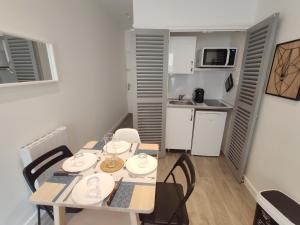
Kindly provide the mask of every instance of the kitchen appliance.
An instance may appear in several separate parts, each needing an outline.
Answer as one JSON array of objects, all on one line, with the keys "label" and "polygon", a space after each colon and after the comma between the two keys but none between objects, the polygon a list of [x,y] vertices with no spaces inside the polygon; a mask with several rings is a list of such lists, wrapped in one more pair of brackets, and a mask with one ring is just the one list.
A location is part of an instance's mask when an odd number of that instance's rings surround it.
[{"label": "kitchen appliance", "polygon": [[207,106],[212,107],[225,107],[227,106],[218,100],[212,99],[207,99],[205,100],[204,101],[204,102]]},{"label": "kitchen appliance", "polygon": [[257,203],[254,221],[252,225],[264,225],[262,224],[271,225],[293,225],[300,224],[300,205],[295,201],[288,196],[281,192],[277,190],[269,190],[265,191],[261,191],[257,196]]},{"label": "kitchen appliance", "polygon": [[204,89],[200,88],[197,88],[194,90],[193,97],[194,102],[199,103],[203,103],[204,99],[204,93],[205,93]]},{"label": "kitchen appliance", "polygon": [[203,51],[199,50],[197,53],[197,62],[196,66],[199,67],[206,67],[210,68],[221,67],[225,68],[228,67],[234,67],[237,53],[237,48],[220,48],[210,47],[206,47],[201,50]]},{"label": "kitchen appliance", "polygon": [[211,156],[219,156],[220,154],[221,146],[227,113],[220,111],[196,111],[195,116],[194,129],[191,155]]}]

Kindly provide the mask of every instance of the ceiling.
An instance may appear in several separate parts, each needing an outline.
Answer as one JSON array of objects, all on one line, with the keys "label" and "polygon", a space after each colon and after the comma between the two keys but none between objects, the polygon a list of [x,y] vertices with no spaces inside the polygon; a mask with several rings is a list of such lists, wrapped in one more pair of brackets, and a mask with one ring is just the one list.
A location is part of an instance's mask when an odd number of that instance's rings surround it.
[{"label": "ceiling", "polygon": [[133,5],[132,1],[134,0],[100,0],[104,7],[107,8],[108,11],[116,17],[125,28],[130,28],[132,27],[133,19]]}]

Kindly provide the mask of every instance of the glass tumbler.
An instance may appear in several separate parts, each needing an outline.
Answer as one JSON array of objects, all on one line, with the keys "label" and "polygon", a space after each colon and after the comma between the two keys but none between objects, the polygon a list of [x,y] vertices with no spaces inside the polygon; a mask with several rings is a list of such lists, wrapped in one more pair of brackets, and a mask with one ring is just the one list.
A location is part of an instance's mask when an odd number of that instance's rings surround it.
[{"label": "glass tumbler", "polygon": [[77,167],[83,166],[84,164],[84,162],[82,158],[84,155],[83,153],[76,153],[72,158],[72,166]]},{"label": "glass tumbler", "polygon": [[94,176],[87,179],[87,193],[89,197],[94,198],[99,198],[101,196],[100,185],[99,187],[100,179],[101,178]]},{"label": "glass tumbler", "polygon": [[147,154],[143,153],[139,153],[138,156],[138,166],[142,168],[148,167],[147,166],[148,158]]}]

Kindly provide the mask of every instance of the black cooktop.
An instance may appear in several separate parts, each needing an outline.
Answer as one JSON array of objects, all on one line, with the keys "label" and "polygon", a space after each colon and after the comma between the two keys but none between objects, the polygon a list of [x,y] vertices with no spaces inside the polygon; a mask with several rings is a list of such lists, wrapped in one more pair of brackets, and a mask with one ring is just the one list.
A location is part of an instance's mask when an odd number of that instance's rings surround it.
[{"label": "black cooktop", "polygon": [[207,106],[216,107],[226,107],[226,105],[222,103],[218,100],[210,99],[206,99],[208,100],[204,100],[204,102]]}]

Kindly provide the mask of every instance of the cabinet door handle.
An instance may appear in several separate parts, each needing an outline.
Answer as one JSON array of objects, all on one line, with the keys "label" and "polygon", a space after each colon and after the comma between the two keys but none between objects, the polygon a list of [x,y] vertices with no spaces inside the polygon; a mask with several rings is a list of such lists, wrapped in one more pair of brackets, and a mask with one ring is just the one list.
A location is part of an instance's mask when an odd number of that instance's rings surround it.
[{"label": "cabinet door handle", "polygon": [[193,72],[193,67],[194,61],[191,61],[191,67],[190,71]]},{"label": "cabinet door handle", "polygon": [[194,110],[192,108],[191,113],[190,121],[193,121]]}]

